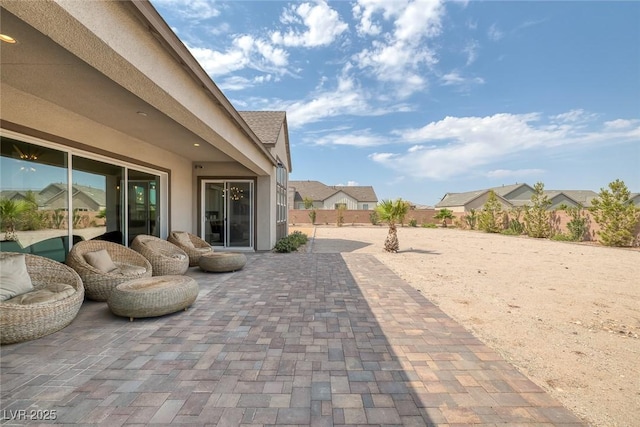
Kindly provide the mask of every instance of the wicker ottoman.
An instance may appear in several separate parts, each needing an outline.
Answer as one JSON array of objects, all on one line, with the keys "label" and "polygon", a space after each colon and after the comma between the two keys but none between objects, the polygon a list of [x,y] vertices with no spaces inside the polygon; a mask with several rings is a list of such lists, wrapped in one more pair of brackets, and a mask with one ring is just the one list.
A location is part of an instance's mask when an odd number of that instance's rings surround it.
[{"label": "wicker ottoman", "polygon": [[188,276],[169,275],[136,279],[118,285],[112,292],[107,302],[111,311],[118,316],[129,317],[131,322],[135,318],[154,317],[185,310],[196,300],[199,290],[197,282]]},{"label": "wicker ottoman", "polygon": [[230,272],[242,269],[246,263],[246,257],[243,253],[223,252],[215,252],[203,255],[199,259],[198,265],[202,270],[210,272]]}]

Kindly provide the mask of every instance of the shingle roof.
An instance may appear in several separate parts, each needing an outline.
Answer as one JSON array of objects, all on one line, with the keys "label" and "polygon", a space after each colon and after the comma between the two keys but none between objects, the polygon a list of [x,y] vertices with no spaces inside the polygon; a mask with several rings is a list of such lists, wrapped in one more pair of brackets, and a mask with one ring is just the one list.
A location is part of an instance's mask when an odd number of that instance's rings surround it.
[{"label": "shingle roof", "polygon": [[[440,202],[436,204],[436,208],[463,206],[483,194],[491,190],[508,201],[515,206],[523,206],[531,201],[528,199],[519,199],[509,198],[508,195],[517,189],[523,186],[529,186],[523,182],[522,184],[515,184],[461,193],[447,193]],[[585,207],[590,207],[592,199],[598,196],[594,191],[588,190],[545,190],[544,192],[550,199],[562,193],[563,194],[579,203]]]},{"label": "shingle roof", "polygon": [[550,199],[561,193],[581,204],[584,207],[591,207],[591,201],[598,196],[594,191],[588,190],[545,190],[545,193]]},{"label": "shingle roof", "polygon": [[372,186],[328,186],[318,181],[289,181],[289,186],[295,188],[294,201],[303,201],[306,197],[316,201],[323,201],[340,191],[341,191],[360,202],[377,202],[378,199]]},{"label": "shingle roof", "polygon": [[275,145],[278,139],[286,114],[284,111],[239,111],[239,113],[252,130],[265,145]]},{"label": "shingle roof", "polygon": [[436,204],[435,208],[440,208],[458,206],[462,206],[473,200],[483,194],[490,190],[486,189],[484,190],[478,190],[469,192],[459,193],[447,193],[440,202]]}]

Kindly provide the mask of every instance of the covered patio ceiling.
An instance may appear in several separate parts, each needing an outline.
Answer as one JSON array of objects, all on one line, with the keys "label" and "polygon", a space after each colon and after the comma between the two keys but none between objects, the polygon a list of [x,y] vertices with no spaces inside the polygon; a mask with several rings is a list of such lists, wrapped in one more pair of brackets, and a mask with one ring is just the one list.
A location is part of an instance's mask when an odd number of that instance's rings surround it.
[{"label": "covered patio ceiling", "polygon": [[[193,161],[229,162],[236,161],[255,171],[257,167],[242,156],[235,155],[238,151],[236,146],[217,135],[209,140],[204,139],[161,110],[175,112],[188,116],[189,112],[167,93],[165,104],[155,107],[113,80],[50,38],[2,7],[0,15],[2,33],[17,39],[15,44],[2,43],[0,49],[2,86],[6,85],[54,104],[92,121],[79,121],[78,126],[87,126],[86,133],[91,134],[91,122],[106,126],[179,155]],[[162,89],[147,78],[132,75],[140,92],[157,92]],[[15,100],[7,101],[3,98],[1,107],[4,111],[16,107]],[[187,123],[196,121],[195,117],[187,117]],[[70,32],[70,36],[80,36]]]}]

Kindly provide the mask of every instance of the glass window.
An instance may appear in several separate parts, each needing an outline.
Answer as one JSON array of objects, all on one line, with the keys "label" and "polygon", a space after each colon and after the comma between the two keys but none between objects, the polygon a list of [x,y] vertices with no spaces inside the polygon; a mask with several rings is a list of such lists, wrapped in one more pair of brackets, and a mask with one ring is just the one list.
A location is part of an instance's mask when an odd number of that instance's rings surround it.
[{"label": "glass window", "polygon": [[72,204],[73,208],[73,222],[74,232],[86,239],[96,238],[124,244],[124,213],[122,207],[123,194],[122,189],[124,171],[123,167],[99,161],[78,156],[72,156],[73,168],[72,172],[73,192]]},{"label": "glass window", "polygon": [[159,237],[159,214],[160,210],[158,204],[159,200],[160,178],[159,176],[139,171],[133,169],[129,169],[128,174],[128,240],[130,244],[137,235],[151,235]]},{"label": "glass window", "polygon": [[67,189],[67,162],[68,156],[65,152],[4,137],[0,137],[1,150],[0,167],[1,171],[0,190],[0,221],[2,228],[0,249],[4,251],[30,252],[64,262],[68,248],[69,220]]}]

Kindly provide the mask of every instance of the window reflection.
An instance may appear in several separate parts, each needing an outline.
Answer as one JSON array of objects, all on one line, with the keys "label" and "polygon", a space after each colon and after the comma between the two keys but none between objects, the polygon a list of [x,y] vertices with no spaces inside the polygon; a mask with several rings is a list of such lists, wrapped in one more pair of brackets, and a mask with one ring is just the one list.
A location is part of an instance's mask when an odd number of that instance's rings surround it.
[{"label": "window reflection", "polygon": [[19,141],[10,138],[0,137],[0,166],[1,173],[0,186],[0,222],[2,229],[0,247],[2,251],[30,252],[34,244],[43,255],[63,261],[69,246],[67,241],[69,225],[68,200],[66,196],[67,180],[67,156],[64,152]]},{"label": "window reflection", "polygon": [[73,199],[72,197],[74,231],[81,235],[86,239],[96,238],[124,244],[124,216],[122,210],[122,181],[125,168],[103,162],[78,156],[73,156],[72,161]]}]

